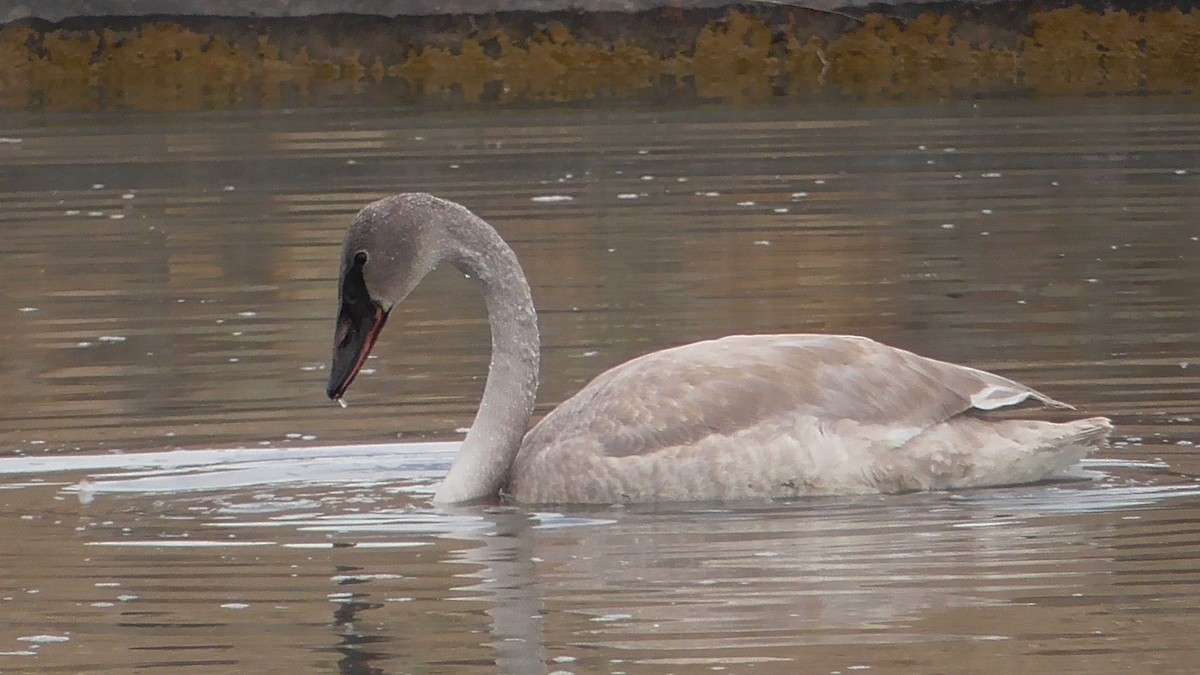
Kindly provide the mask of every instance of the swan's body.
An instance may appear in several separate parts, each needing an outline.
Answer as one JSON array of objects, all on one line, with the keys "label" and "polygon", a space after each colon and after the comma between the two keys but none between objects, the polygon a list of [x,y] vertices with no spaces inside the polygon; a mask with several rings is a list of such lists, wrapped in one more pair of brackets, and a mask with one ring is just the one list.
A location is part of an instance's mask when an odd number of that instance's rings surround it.
[{"label": "swan's body", "polygon": [[1026,483],[1069,475],[1082,457],[1103,441],[1112,425],[1102,417],[1061,423],[996,417],[985,413],[1026,403],[1070,408],[1026,386],[990,373],[923,357],[860,337],[824,335],[733,336],[650,353],[601,374],[526,433],[537,384],[539,348],[536,318],[529,289],[515,255],[490,226],[462,206],[424,194],[405,194],[374,202],[359,214],[346,237],[342,270],[341,305],[329,394],[339,399],[361,366],[390,311],[440,262],[449,261],[482,282],[492,333],[493,355],[479,413],[434,501],[452,503],[509,498],[530,503],[601,503],[712,500],[947,489]]}]

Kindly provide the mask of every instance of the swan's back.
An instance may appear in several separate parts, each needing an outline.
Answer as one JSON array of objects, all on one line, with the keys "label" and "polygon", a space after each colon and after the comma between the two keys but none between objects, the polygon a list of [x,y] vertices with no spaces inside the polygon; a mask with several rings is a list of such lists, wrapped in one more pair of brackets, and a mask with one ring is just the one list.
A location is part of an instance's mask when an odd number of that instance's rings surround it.
[{"label": "swan's back", "polygon": [[510,472],[508,490],[516,500],[530,502],[682,501],[966,487],[1035,481],[1065,472],[1107,433],[1108,422],[1099,418],[1063,424],[1026,420],[988,420],[977,414],[1030,401],[1053,407],[1068,407],[1018,383],[987,372],[930,359],[859,337],[820,335],[731,336],[653,353],[604,372],[528,432]]}]

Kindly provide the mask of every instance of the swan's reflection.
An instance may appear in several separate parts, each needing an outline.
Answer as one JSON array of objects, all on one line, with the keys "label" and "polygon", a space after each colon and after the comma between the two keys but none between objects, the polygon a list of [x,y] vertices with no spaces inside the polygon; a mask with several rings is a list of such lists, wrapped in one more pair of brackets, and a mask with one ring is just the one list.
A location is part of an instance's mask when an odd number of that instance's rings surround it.
[{"label": "swan's reflection", "polygon": [[[439,536],[454,543],[442,567],[449,578],[457,583],[446,592],[456,600],[476,600],[485,604],[490,623],[486,645],[494,651],[494,663],[501,673],[532,674],[546,672],[546,653],[543,635],[543,609],[536,577],[533,528],[538,521],[535,515],[514,509],[456,509],[446,520],[454,525]],[[378,664],[396,657],[380,647],[388,634],[409,632],[405,625],[383,626],[379,620],[369,622],[371,626],[383,629],[383,634],[370,634],[357,625],[369,620],[369,613],[384,607],[382,603],[369,601],[367,593],[349,593],[337,604],[330,624],[341,642],[335,648],[343,655],[338,663],[341,674],[369,675],[386,672]],[[355,580],[364,568],[350,565],[340,565],[334,578]],[[472,571],[462,572],[462,564],[468,565]],[[462,584],[460,579],[472,579],[474,583]],[[423,617],[413,617],[412,622],[421,622]]]},{"label": "swan's reflection", "polygon": [[[1012,640],[1029,626],[1011,626],[1012,634],[996,634],[995,626],[941,625],[936,635],[923,623],[965,608],[985,608],[1066,596],[1085,596],[1100,604],[1113,596],[1113,558],[1103,542],[1112,540],[1127,523],[1113,512],[1184,494],[1168,487],[1095,488],[1072,485],[961,495],[936,495],[692,508],[599,509],[571,517],[511,509],[465,510],[445,515],[461,524],[437,536],[453,543],[444,560],[446,575],[474,582],[449,588],[447,598],[484,602],[489,634],[462,638],[490,646],[500,673],[536,673],[555,668],[554,657],[569,658],[598,649],[648,663],[724,665],[797,661],[804,646],[832,644],[919,644],[934,640]],[[464,574],[461,563],[475,568]]]},{"label": "swan's reflection", "polygon": [[[82,506],[93,525],[84,530],[91,563],[145,603],[164,608],[155,625],[174,625],[172,635],[139,638],[144,646],[192,635],[197,616],[236,626],[218,602],[245,597],[280,598],[278,629],[254,651],[306,660],[304,651],[335,652],[341,673],[373,673],[444,669],[534,673],[563,668],[589,672],[626,669],[617,662],[725,667],[753,662],[794,669],[811,645],[884,644],[904,650],[926,642],[999,641],[1019,652],[1033,635],[1057,635],[1078,616],[1124,600],[1142,572],[1120,549],[1153,534],[1142,514],[1180,513],[1170,504],[1200,497],[1197,484],[1123,480],[940,494],[728,504],[590,509],[562,514],[510,508],[430,510],[427,484],[363,481],[231,488],[215,493],[193,488],[191,478],[210,474],[200,466],[185,472],[140,468],[130,474],[91,474],[87,479],[95,498]],[[253,576],[230,575],[225,557],[244,550]],[[64,504],[80,504],[77,473],[61,479]],[[996,621],[995,607],[1022,607],[1020,625]],[[178,492],[138,492],[167,478],[188,487]],[[90,599],[94,577],[83,577],[72,597]],[[1188,543],[1177,536],[1162,546]]]},{"label": "swan's reflection", "polygon": [[460,533],[452,536],[484,545],[462,550],[463,561],[481,565],[482,570],[471,575],[479,579],[478,583],[459,590],[475,592],[491,601],[491,608],[487,610],[492,626],[491,645],[496,653],[496,663],[502,673],[540,673],[546,671],[546,653],[543,630],[544,610],[539,587],[537,583],[535,545],[533,530],[536,520],[531,514],[514,509],[486,510],[482,515],[490,527],[475,533]]}]

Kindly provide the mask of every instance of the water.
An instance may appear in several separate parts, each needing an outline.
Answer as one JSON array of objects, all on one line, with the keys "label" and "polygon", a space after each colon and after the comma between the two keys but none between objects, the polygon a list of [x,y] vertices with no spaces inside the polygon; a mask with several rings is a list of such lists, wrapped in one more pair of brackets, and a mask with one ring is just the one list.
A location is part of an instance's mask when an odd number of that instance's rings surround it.
[{"label": "water", "polygon": [[[129,115],[0,116],[1,319],[6,337],[0,361],[0,671],[745,673],[984,672],[1190,672],[1197,655],[1200,536],[1200,420],[1200,122],[1194,102],[1134,100],[1066,105],[996,102],[928,107],[445,112],[356,110]],[[487,329],[476,287],[449,269],[436,273],[396,312],[343,411],[324,398],[341,232],[367,201],[400,190],[428,190],[465,203],[496,225],[521,256],[539,306],[545,348],[539,410],[545,412],[605,368],[652,349],[734,332],[815,331],[854,333],[1015,377],[1118,424],[1113,446],[1088,464],[1104,477],[1089,482],[967,492],[768,503],[543,511],[506,508],[433,511],[426,502],[472,417],[486,366]]]}]

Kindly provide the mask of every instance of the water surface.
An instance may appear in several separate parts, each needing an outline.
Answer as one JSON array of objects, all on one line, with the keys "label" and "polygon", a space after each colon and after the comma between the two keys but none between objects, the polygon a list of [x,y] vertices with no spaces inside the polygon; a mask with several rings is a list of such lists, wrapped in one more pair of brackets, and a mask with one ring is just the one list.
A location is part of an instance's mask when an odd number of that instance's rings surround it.
[{"label": "water surface", "polygon": [[[377,110],[0,117],[0,223],[3,233],[0,455],[0,671],[369,672],[979,672],[1188,672],[1197,655],[1200,534],[1197,444],[1200,440],[1200,122],[1194,102],[1134,100],[1073,105],[988,102],[941,107],[437,112]],[[945,494],[549,512],[504,508],[435,512],[426,503],[474,412],[487,363],[487,329],[476,287],[451,270],[438,271],[395,314],[343,411],[324,399],[341,234],[356,210],[372,198],[421,189],[463,202],[497,226],[522,258],[541,312],[544,349],[539,411],[548,410],[605,368],[653,349],[735,332],[816,331],[854,333],[1014,377],[1117,423],[1113,446],[1089,462],[1097,481]]]}]

